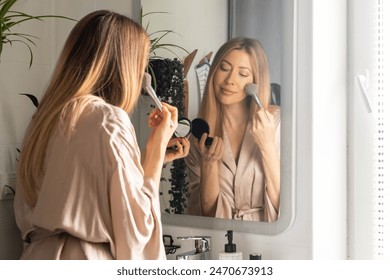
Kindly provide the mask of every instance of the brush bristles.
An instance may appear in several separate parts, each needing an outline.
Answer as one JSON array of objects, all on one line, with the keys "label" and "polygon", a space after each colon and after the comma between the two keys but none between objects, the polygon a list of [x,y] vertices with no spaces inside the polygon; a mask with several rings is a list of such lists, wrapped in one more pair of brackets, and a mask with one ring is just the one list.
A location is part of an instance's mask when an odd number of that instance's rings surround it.
[{"label": "brush bristles", "polygon": [[143,81],[142,85],[144,89],[145,89],[150,86],[151,86],[151,83],[152,79],[150,74],[146,72],[144,74]]},{"label": "brush bristles", "polygon": [[244,88],[245,93],[250,96],[255,95],[257,95],[258,89],[258,88],[257,84],[249,83],[251,84],[246,84]]}]

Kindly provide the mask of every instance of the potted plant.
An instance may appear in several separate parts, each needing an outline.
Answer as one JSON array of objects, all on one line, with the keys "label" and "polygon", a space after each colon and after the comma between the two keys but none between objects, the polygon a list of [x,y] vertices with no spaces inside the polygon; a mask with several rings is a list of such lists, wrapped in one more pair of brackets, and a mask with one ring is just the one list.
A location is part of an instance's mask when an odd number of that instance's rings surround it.
[{"label": "potted plant", "polygon": [[[156,86],[158,94],[161,100],[178,108],[179,117],[184,115],[184,78],[183,63],[178,59],[166,59],[161,58],[159,59],[154,59],[150,61],[150,68],[154,70]],[[171,177],[167,180],[171,183],[171,187],[168,193],[171,198],[169,201],[169,207],[164,211],[168,213],[183,214],[186,207],[186,196],[188,188],[188,184],[186,166],[184,159],[178,159],[173,161],[170,169]],[[163,181],[168,181],[164,178],[162,178]]]},{"label": "potted plant", "polygon": [[29,65],[31,67],[33,60],[33,52],[31,46],[36,45],[34,40],[38,38],[30,34],[15,32],[13,31],[14,27],[24,22],[32,20],[42,20],[45,18],[59,18],[73,20],[73,19],[67,17],[55,15],[43,15],[35,16],[31,15],[21,12],[13,10],[12,9],[17,0],[0,0],[0,35],[1,39],[0,44],[0,59],[3,50],[3,46],[7,44],[11,45],[14,43],[20,43],[24,44],[27,48],[29,52],[30,56],[30,60]]}]

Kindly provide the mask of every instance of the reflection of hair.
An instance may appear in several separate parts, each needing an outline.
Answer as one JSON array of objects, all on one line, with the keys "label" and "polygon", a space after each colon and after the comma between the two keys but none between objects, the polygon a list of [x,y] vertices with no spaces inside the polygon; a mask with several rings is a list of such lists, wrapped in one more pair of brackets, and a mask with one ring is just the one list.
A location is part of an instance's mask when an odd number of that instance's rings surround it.
[{"label": "reflection of hair", "polygon": [[[200,109],[199,117],[204,119],[210,124],[210,134],[216,136],[222,136],[221,126],[222,126],[219,122],[223,119],[221,105],[215,95],[213,85],[213,78],[221,62],[228,53],[233,50],[242,50],[248,54],[251,62],[251,67],[253,72],[254,80],[253,82],[257,84],[259,89],[258,94],[264,108],[267,108],[270,101],[270,82],[268,64],[264,49],[258,41],[254,39],[243,37],[237,37],[228,41],[221,46],[217,52],[210,68]],[[253,108],[252,111],[254,113]]]},{"label": "reflection of hair", "polygon": [[64,130],[64,134],[68,136],[71,132],[88,103],[97,99],[102,99],[129,112],[134,108],[140,94],[142,78],[146,67],[150,48],[150,42],[146,31],[137,23],[125,16],[109,11],[102,10],[89,13],[77,23],[71,32],[65,44],[50,82],[33,118],[25,138],[20,158],[19,165],[20,178],[26,197],[30,204],[34,205],[36,201],[36,194],[38,183],[42,176],[43,163],[48,142],[55,129],[60,125]]}]

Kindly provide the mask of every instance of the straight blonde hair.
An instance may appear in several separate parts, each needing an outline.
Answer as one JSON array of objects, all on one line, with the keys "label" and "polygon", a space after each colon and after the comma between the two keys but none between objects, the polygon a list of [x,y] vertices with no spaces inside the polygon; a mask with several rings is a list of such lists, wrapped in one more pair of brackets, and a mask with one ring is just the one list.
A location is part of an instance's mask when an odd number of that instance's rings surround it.
[{"label": "straight blonde hair", "polygon": [[[214,76],[220,64],[227,54],[233,50],[241,50],[248,54],[251,62],[251,66],[254,78],[254,83],[258,85],[258,95],[264,108],[267,109],[271,99],[271,93],[269,71],[267,58],[263,48],[257,40],[245,37],[237,37],[227,41],[219,48],[211,65],[205,87],[205,91],[202,100],[198,116],[208,122],[210,129],[210,134],[213,136],[217,136],[222,137],[222,128],[223,112],[221,104],[215,95],[213,85]],[[249,100],[248,96],[248,109],[251,109],[251,114],[255,114],[255,104]]]},{"label": "straight blonde hair", "polygon": [[44,172],[44,161],[47,147],[50,139],[56,129],[60,127],[65,137],[70,135],[80,116],[87,105],[95,100],[102,99],[108,103],[119,107],[130,113],[134,108],[140,94],[142,85],[142,80],[147,64],[150,47],[150,41],[146,32],[139,24],[127,17],[111,11],[102,10],[89,13],[75,25],[66,41],[48,86],[26,132],[21,151],[18,169],[18,180],[26,199],[33,207],[36,203],[37,194]]}]

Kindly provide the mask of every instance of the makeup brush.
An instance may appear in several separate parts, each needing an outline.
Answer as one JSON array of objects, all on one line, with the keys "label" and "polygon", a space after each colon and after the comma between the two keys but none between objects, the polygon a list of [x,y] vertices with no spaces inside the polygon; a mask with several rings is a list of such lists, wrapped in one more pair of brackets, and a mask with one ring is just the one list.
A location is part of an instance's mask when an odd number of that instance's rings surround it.
[{"label": "makeup brush", "polygon": [[151,76],[149,73],[145,72],[144,74],[142,86],[143,86],[143,88],[147,93],[153,101],[159,110],[162,111],[162,106],[161,102],[157,96],[151,84],[152,80]]},{"label": "makeup brush", "polygon": [[[258,93],[258,88],[257,84],[251,83],[250,84],[246,84],[244,88],[244,92],[249,96],[251,96],[259,108],[260,110],[262,107],[262,105],[257,93]],[[265,113],[265,114],[269,122],[271,122],[270,121],[266,112]]]},{"label": "makeup brush", "polygon": [[[150,74],[146,72],[144,74],[143,81],[142,85],[144,90],[148,93],[149,97],[152,99],[156,106],[161,112],[162,110],[162,104],[153,88],[151,84],[152,78]],[[171,119],[170,122],[171,127],[173,127],[173,123]]]}]

